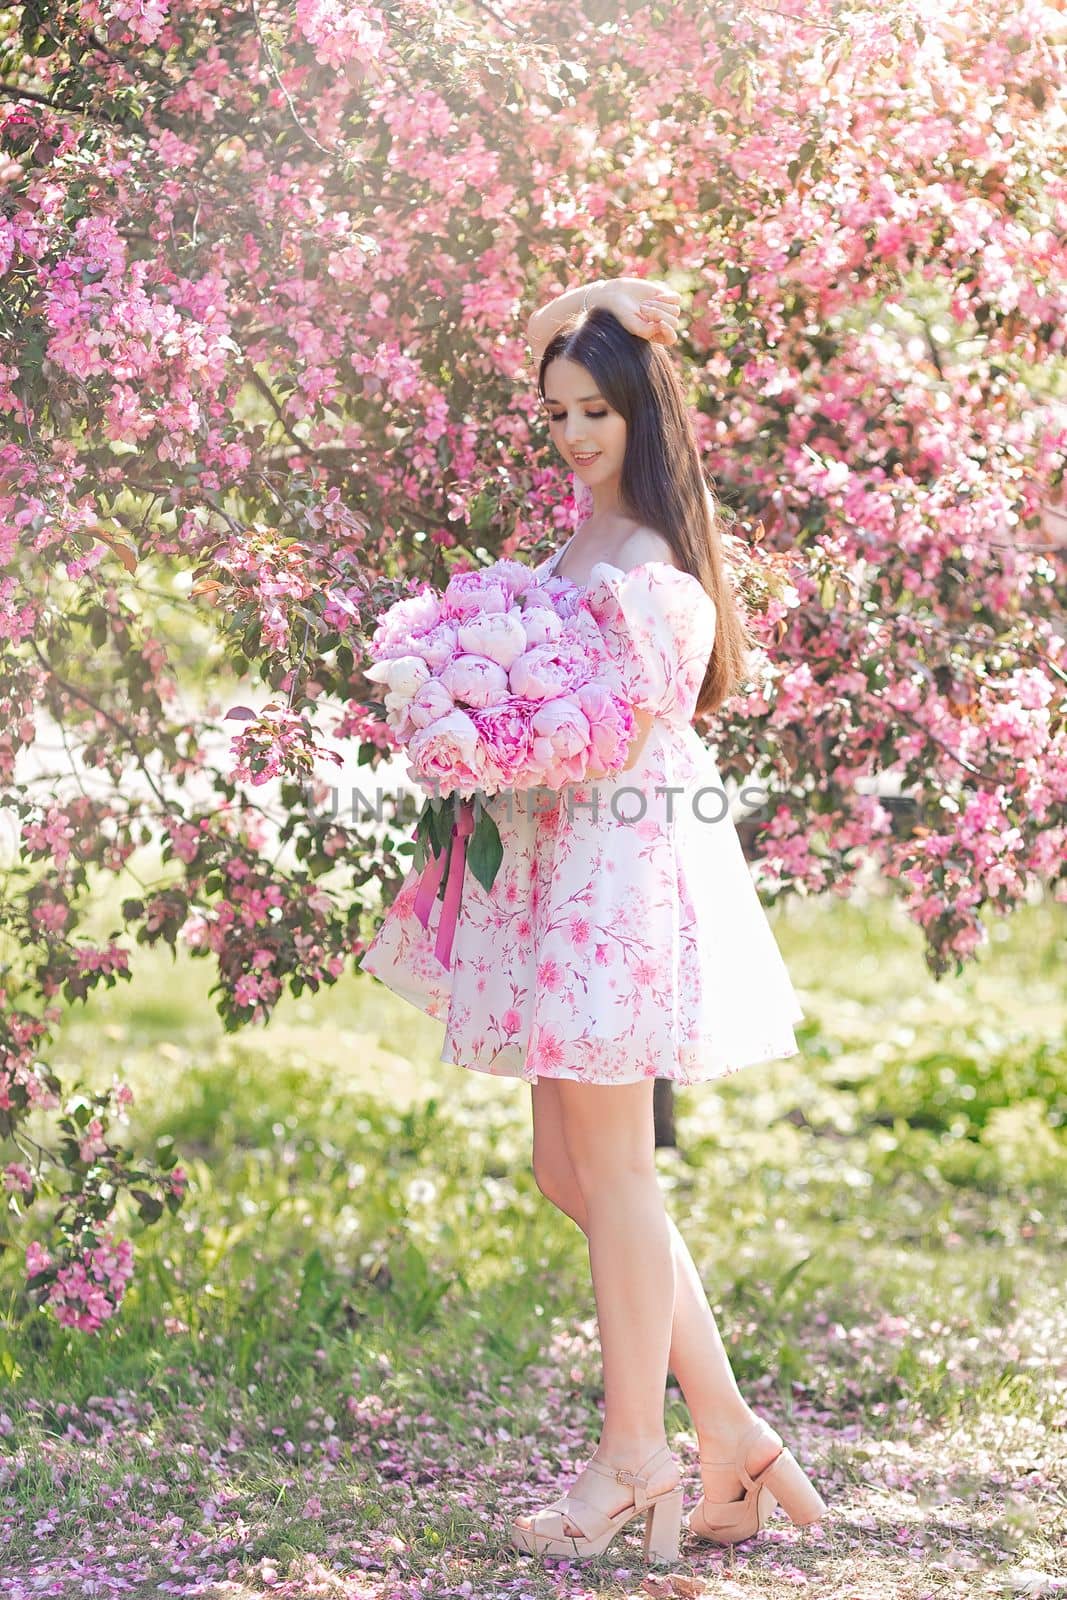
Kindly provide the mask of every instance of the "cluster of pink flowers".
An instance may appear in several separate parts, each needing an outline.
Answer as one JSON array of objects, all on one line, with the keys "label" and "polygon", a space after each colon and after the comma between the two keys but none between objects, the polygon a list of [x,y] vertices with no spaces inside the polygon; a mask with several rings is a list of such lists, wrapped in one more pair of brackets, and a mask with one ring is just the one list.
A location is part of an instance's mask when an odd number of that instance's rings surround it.
[{"label": "cluster of pink flowers", "polygon": [[[130,1240],[117,1241],[109,1231],[96,1246],[84,1249],[72,1260],[58,1269],[48,1288],[45,1303],[50,1306],[60,1324],[87,1332],[95,1332],[117,1311],[133,1273],[134,1251]],[[26,1248],[26,1270],[29,1278],[52,1271],[54,1263],[47,1250],[37,1241],[30,1241]]]},{"label": "cluster of pink flowers", "polygon": [[99,26],[106,36],[114,37],[117,30],[125,32],[144,45],[156,42],[168,18],[169,0],[83,0],[81,21]]},{"label": "cluster of pink flowers", "polygon": [[385,719],[410,759],[409,776],[423,785],[463,796],[543,786],[554,789],[582,780],[594,764],[607,773],[623,765],[635,719],[596,621],[577,590],[517,562],[503,559],[484,569],[454,575],[441,595],[430,589],[392,605],[379,620],[370,644],[374,662],[365,676],[385,685]]},{"label": "cluster of pink flowers", "polygon": [[351,60],[376,60],[385,44],[386,32],[380,11],[375,7],[339,0],[297,0],[295,19],[297,30],[314,46],[317,60],[325,66],[342,67]]}]

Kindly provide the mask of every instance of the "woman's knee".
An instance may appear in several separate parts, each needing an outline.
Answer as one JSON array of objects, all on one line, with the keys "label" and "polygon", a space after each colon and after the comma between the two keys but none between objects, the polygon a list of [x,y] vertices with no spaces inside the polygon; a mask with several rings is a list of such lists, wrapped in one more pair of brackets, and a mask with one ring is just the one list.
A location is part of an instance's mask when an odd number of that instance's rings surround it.
[{"label": "woman's knee", "polygon": [[541,1193],[559,1209],[579,1222],[583,1207],[582,1197],[577,1187],[564,1140],[559,1102],[559,1085],[552,1080],[540,1078],[532,1085],[533,1123],[533,1142],[532,1163],[535,1180]]},{"label": "woman's knee", "polygon": [[579,1223],[584,1209],[581,1193],[568,1164],[564,1165],[556,1157],[540,1155],[535,1149],[533,1163],[533,1172],[536,1184],[543,1196],[559,1209]]}]

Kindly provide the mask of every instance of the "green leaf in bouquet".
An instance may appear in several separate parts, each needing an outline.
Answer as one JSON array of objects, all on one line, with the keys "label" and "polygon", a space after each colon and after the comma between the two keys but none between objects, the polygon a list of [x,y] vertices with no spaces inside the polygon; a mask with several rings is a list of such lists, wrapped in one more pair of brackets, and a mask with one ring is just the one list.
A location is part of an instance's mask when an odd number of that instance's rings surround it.
[{"label": "green leaf in bouquet", "polygon": [[428,819],[428,831],[434,854],[438,855],[447,848],[450,842],[453,823],[453,815],[451,801],[431,799],[428,803],[430,807]]},{"label": "green leaf in bouquet", "polygon": [[467,861],[476,878],[488,892],[491,888],[503,856],[503,849],[497,825],[487,810],[480,809],[474,830],[468,841],[467,852]]},{"label": "green leaf in bouquet", "polygon": [[414,851],[413,864],[420,872],[426,862],[431,844],[431,835],[432,803],[428,798],[424,803],[416,819],[415,832],[413,844]]},{"label": "green leaf in bouquet", "polygon": [[444,865],[436,894],[436,898],[443,901],[446,893],[452,851],[453,839],[451,832],[444,848],[446,852]]}]

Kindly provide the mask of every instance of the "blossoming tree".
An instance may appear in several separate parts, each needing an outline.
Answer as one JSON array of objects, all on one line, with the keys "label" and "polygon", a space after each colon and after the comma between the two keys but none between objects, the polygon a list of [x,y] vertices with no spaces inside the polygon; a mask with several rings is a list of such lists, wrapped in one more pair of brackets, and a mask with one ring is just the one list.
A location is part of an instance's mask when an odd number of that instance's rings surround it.
[{"label": "blossoming tree", "polygon": [[[700,442],[720,497],[736,579],[760,641],[749,685],[710,726],[724,776],[762,774],[774,797],[755,834],[765,894],[848,892],[860,862],[873,854],[923,931],[933,972],[959,967],[983,942],[982,910],[1009,911],[1035,882],[1067,894],[1062,499],[1067,422],[1062,395],[1065,315],[1064,26],[1061,10],[1027,0],[948,8],[923,0],[877,8],[826,1],[566,7],[544,0],[449,6],[266,0],[34,0],[0,17],[0,259],[4,280],[0,344],[0,780],[17,841],[0,902],[0,1121],[11,1219],[52,1200],[51,1239],[27,1250],[28,1290],[67,1324],[96,1329],[120,1301],[132,1254],[108,1226],[125,1191],[148,1222],[182,1203],[182,1167],[138,1161],[113,1128],[129,1089],[65,1087],[47,1060],[63,1006],[133,975],[133,946],[183,942],[217,969],[218,1010],[227,1029],[267,1020],[281,995],[350,978],[380,898],[400,880],[394,859],[320,804],[340,741],[372,771],[390,748],[363,675],[369,626],[380,607],[467,562],[544,555],[575,515],[538,420],[524,322],[535,306],[581,277],[648,271],[687,295],[683,345]],[[89,887],[153,838],[162,842],[165,874],[123,900],[122,925],[102,944],[78,934]],[[895,776],[914,813],[902,821],[861,779]],[[33,759],[43,720],[61,729],[64,772]],[[53,1117],[53,1147],[28,1138],[30,1113]],[[228,760],[211,742],[233,732]]]}]

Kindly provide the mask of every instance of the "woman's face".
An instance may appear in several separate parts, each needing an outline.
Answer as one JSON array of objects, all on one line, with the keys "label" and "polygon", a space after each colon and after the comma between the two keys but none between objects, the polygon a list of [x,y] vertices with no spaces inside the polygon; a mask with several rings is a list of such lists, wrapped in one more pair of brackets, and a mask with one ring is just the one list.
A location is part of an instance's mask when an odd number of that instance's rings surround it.
[{"label": "woman's face", "polygon": [[596,382],[586,368],[564,357],[556,357],[546,368],[544,380],[545,408],[553,441],[573,470],[588,484],[601,483],[621,475],[627,432],[625,419],[598,392]]}]

